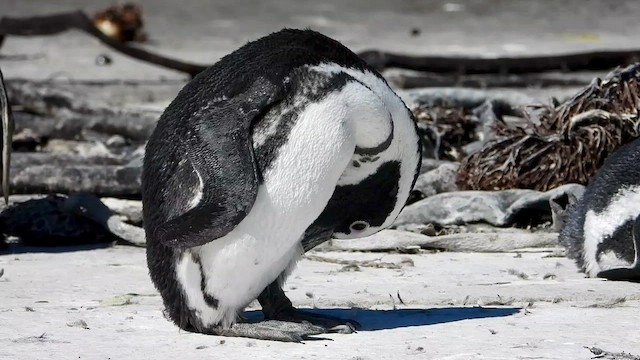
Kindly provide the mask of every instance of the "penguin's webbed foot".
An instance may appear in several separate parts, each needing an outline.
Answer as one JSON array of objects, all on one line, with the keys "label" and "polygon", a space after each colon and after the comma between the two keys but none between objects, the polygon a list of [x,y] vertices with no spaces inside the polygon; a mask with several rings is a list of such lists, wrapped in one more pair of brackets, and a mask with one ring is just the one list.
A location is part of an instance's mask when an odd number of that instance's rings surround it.
[{"label": "penguin's webbed foot", "polygon": [[315,314],[294,308],[291,302],[287,297],[277,281],[274,281],[259,295],[258,300],[261,305],[265,319],[299,323],[306,323],[321,327],[327,332],[332,333],[337,333],[348,334],[356,332],[357,329],[361,327],[359,323],[354,321],[326,315]]},{"label": "penguin's webbed foot", "polygon": [[305,340],[322,340],[323,338],[313,337],[326,332],[324,328],[307,323],[301,323],[271,320],[267,320],[253,323],[235,323],[229,328],[224,329],[220,328],[215,331],[215,335],[233,337],[242,337],[265,340],[288,342],[295,342],[299,343]]},{"label": "penguin's webbed foot", "polygon": [[324,328],[326,332],[333,333],[348,334],[355,333],[357,329],[361,327],[359,323],[353,320],[344,319],[327,315],[316,314],[292,307],[285,310],[281,311],[275,315],[271,315],[271,318],[283,321],[301,323],[307,323]]},{"label": "penguin's webbed foot", "polygon": [[597,274],[597,277],[606,279],[614,281],[619,281],[640,282],[640,267],[632,267],[630,268],[616,268],[602,271]]}]

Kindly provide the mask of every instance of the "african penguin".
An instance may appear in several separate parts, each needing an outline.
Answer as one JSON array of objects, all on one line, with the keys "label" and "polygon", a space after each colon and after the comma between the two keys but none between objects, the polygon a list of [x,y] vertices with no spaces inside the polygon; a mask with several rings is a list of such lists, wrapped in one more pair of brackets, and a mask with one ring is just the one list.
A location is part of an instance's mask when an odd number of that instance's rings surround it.
[{"label": "african penguin", "polygon": [[[143,218],[147,241],[147,260],[151,278],[162,296],[167,315],[182,329],[211,334],[288,341],[295,341],[324,332],[352,332],[357,324],[346,320],[311,314],[294,308],[282,289],[282,284],[304,252],[331,238],[353,238],[369,236],[391,225],[405,204],[419,172],[421,153],[421,144],[412,114],[379,73],[339,42],[311,30],[285,29],[244,45],[198,75],[183,88],[163,113],[146,146],[142,179]],[[255,298],[261,305],[265,321],[249,322],[238,315]]]},{"label": "african penguin", "polygon": [[640,235],[640,138],[621,147],[606,159],[602,166],[590,181],[582,197],[572,205],[565,223],[560,232],[559,240],[567,249],[569,258],[574,259],[579,269],[590,277],[600,277],[612,280],[640,281],[639,241]]}]

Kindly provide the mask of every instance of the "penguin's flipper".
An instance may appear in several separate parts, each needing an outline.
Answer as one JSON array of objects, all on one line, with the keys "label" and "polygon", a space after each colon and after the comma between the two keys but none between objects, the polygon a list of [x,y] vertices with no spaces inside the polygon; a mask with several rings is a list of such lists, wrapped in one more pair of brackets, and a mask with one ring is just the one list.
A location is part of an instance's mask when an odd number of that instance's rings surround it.
[{"label": "penguin's flipper", "polygon": [[633,241],[635,253],[634,263],[629,268],[616,268],[602,271],[597,274],[597,277],[604,278],[615,281],[619,281],[640,282],[640,215],[634,220],[633,231]]},{"label": "penguin's flipper", "polygon": [[1,70],[0,73],[0,116],[2,124],[0,140],[2,156],[0,160],[2,167],[0,178],[2,181],[2,191],[5,202],[8,206],[9,189],[10,179],[9,180],[10,168],[10,158],[12,147],[12,138],[14,126],[14,123],[6,90],[5,87],[4,80]]},{"label": "penguin's flipper", "polygon": [[227,99],[211,103],[192,114],[190,120],[194,124],[194,129],[187,137],[185,144],[187,156],[199,178],[202,192],[199,202],[191,209],[157,227],[156,232],[165,245],[180,248],[199,246],[224,236],[236,227],[250,211],[257,195],[260,174],[255,161],[251,139],[251,126],[253,121],[281,99],[282,88],[260,77],[245,91]]}]

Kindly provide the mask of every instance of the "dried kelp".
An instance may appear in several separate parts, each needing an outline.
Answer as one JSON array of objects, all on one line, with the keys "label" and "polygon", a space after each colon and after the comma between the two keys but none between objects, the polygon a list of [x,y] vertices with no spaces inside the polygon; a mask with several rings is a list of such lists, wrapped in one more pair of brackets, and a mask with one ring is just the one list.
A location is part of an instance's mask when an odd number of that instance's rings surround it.
[{"label": "dried kelp", "polygon": [[640,89],[640,62],[626,68],[614,70],[603,80],[597,78],[580,92],[563,103],[529,109],[520,123],[508,123],[500,119],[494,123],[496,138],[486,144],[482,149],[463,160],[458,173],[457,184],[461,189],[482,190],[494,190],[520,188],[545,191],[567,183],[586,184],[602,164],[606,157],[622,145],[640,136],[638,112]]},{"label": "dried kelp", "polygon": [[466,145],[479,139],[476,130],[479,123],[477,118],[470,109],[459,107],[437,106],[419,105],[413,111],[417,122],[420,135],[427,143],[434,144],[434,154],[437,159],[441,159],[455,161],[459,161],[467,155],[462,148]]}]

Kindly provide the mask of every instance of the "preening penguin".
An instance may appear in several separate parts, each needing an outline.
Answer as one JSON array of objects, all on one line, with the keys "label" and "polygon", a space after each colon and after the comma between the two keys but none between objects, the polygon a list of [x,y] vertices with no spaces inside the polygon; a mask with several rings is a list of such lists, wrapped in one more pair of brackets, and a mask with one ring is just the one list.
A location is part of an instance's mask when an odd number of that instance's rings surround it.
[{"label": "preening penguin", "polygon": [[[147,238],[147,257],[151,278],[162,296],[169,317],[181,328],[204,333],[296,342],[308,336],[328,331],[347,332],[351,330],[346,320],[317,316],[294,308],[282,289],[282,284],[302,253],[331,238],[351,238],[368,236],[391,225],[405,204],[419,171],[421,147],[412,114],[379,74],[356,55],[338,42],[314,31],[285,29],[244,45],[190,81],[165,110],[147,144],[143,168],[142,187],[144,225]],[[257,323],[242,320],[238,314],[255,298],[261,303],[266,320]]]},{"label": "preening penguin", "polygon": [[578,267],[590,277],[600,277],[612,280],[640,281],[640,201],[640,138],[625,145],[609,156],[585,189],[584,195],[573,205],[565,224],[560,232],[559,240],[567,248],[569,257],[575,260]]}]

